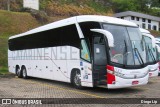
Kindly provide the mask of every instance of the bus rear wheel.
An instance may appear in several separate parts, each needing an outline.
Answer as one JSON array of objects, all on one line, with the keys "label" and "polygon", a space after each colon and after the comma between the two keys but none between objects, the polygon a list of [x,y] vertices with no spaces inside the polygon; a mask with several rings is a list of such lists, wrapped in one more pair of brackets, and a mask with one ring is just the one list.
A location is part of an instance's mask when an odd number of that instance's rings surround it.
[{"label": "bus rear wheel", "polygon": [[73,84],[75,88],[81,89],[82,88],[81,83],[80,75],[81,77],[80,72],[76,71],[77,72],[73,72],[72,79],[72,84]]},{"label": "bus rear wheel", "polygon": [[16,75],[19,77],[17,78],[22,78],[22,73],[19,67],[17,65],[16,70]]},{"label": "bus rear wheel", "polygon": [[27,73],[27,71],[25,67],[22,67],[22,74],[24,75],[22,75],[24,79],[27,79],[28,78]]}]

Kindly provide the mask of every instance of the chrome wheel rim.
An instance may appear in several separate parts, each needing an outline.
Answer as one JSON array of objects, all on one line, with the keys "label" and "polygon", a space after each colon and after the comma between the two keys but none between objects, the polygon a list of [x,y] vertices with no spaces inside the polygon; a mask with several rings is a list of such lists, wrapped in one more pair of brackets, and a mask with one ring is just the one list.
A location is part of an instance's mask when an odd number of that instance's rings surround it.
[{"label": "chrome wheel rim", "polygon": [[23,77],[26,77],[26,71],[27,70],[23,69]]},{"label": "chrome wheel rim", "polygon": [[76,86],[80,86],[81,84],[80,74],[76,74],[74,80]]},{"label": "chrome wheel rim", "polygon": [[17,75],[20,75],[20,69],[17,69]]}]

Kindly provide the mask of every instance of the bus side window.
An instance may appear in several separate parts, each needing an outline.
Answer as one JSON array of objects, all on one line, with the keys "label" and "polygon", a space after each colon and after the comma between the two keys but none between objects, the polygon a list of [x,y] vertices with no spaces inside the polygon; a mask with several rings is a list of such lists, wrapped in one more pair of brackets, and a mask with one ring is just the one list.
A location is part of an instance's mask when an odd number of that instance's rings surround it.
[{"label": "bus side window", "polygon": [[87,45],[85,40],[83,38],[81,41],[81,58],[85,60],[90,62],[90,53]]}]

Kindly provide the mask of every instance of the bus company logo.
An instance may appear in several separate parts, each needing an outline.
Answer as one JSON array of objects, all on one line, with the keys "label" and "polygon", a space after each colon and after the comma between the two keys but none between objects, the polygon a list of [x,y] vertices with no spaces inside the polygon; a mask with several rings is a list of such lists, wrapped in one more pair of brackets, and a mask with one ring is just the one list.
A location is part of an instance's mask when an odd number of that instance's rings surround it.
[{"label": "bus company logo", "polygon": [[7,103],[7,105],[11,104],[11,99],[2,99],[2,105],[6,105]]},{"label": "bus company logo", "polygon": [[72,47],[66,46],[62,46],[64,47],[56,47],[44,48],[36,49],[24,50],[13,51],[10,57],[9,58],[9,59],[16,60],[68,60],[66,59],[71,60],[79,60],[79,54],[80,54],[78,49]]}]

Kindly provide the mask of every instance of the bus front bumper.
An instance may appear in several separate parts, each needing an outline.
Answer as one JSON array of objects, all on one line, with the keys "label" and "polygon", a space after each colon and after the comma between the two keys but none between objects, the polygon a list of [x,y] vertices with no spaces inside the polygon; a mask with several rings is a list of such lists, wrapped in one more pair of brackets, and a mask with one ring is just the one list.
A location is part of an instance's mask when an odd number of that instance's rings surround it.
[{"label": "bus front bumper", "polygon": [[[112,89],[123,88],[134,86],[144,85],[148,83],[149,74],[145,76],[146,77],[135,79],[124,79],[116,76],[116,81],[112,84],[106,84],[108,85],[108,89]],[[133,83],[136,82],[138,83]]]}]

